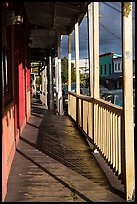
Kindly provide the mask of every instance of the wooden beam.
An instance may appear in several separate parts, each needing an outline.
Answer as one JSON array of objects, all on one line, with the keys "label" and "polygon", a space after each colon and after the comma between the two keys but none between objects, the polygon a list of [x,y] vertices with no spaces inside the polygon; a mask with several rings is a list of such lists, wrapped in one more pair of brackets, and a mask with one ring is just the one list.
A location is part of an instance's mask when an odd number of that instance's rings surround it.
[{"label": "wooden beam", "polygon": [[97,2],[92,2],[93,6],[93,12],[92,10],[93,14],[93,97],[95,98],[99,98],[99,3]]},{"label": "wooden beam", "polygon": [[60,49],[61,37],[62,36],[58,35],[58,47],[57,51],[58,61],[58,74],[57,72],[58,76],[57,75],[58,79],[58,102],[57,100],[58,108],[57,106],[58,113],[59,115],[63,115],[64,114],[63,109],[63,105],[62,90],[62,83],[61,68],[61,56]]},{"label": "wooden beam", "polygon": [[81,5],[80,9],[80,13],[78,13],[73,16],[72,16],[71,20],[71,24],[70,28],[68,32],[68,34],[72,33],[72,32],[74,28],[75,27],[71,26],[77,22],[79,22],[79,26],[84,17],[87,11],[88,6],[89,2],[87,2],[82,5],[84,6]]},{"label": "wooden beam", "polygon": [[91,2],[88,6],[88,41],[89,45],[88,43],[89,61],[89,84],[90,96],[93,97],[93,8],[92,8],[93,6]]},{"label": "wooden beam", "polygon": [[72,35],[70,35],[72,34],[68,35],[68,91],[71,91],[71,53],[72,39]]},{"label": "wooden beam", "polygon": [[49,59],[48,66],[48,100],[49,98],[48,102],[49,100],[48,106],[49,110],[53,110],[54,109],[54,105],[53,92],[53,73],[52,68],[53,70],[52,63],[52,58],[50,55],[49,57],[48,61]]},{"label": "wooden beam", "polygon": [[75,59],[76,57],[75,61],[76,73],[76,94],[79,95],[80,93],[80,81],[79,66],[79,25],[78,21],[75,25]]},{"label": "wooden beam", "polygon": [[[71,34],[69,35],[68,36],[68,91],[71,91],[71,55],[72,49],[71,51],[72,43],[72,34]],[[68,95],[68,113],[70,116],[70,104],[71,106],[70,101],[70,95]]]},{"label": "wooden beam", "polygon": [[48,95],[47,86],[47,67],[48,66],[44,65],[45,71],[44,69],[45,73],[44,72],[45,76],[45,100],[44,100],[46,108],[48,108],[48,104],[47,99]]},{"label": "wooden beam", "polygon": [[134,137],[134,131],[133,110],[133,63],[132,42],[132,2],[122,2],[122,46],[123,66],[123,92],[124,102],[123,106],[124,114],[124,131],[125,141],[121,141],[125,143],[125,149],[123,150],[125,154],[125,182],[125,187],[126,199],[130,201],[131,199],[132,201],[132,196],[135,189],[135,162]]}]

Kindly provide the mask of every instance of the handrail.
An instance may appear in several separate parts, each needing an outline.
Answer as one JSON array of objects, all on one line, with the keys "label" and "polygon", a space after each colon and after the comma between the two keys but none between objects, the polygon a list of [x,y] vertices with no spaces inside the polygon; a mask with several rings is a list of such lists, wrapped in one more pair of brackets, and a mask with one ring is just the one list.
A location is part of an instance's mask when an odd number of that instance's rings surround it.
[{"label": "handrail", "polygon": [[125,170],[123,161],[124,155],[125,154],[123,148],[123,138],[122,140],[123,134],[123,108],[118,106],[99,98],[91,98],[90,96],[78,95],[71,91],[68,94],[69,114],[76,122],[80,129],[87,135],[87,139],[89,137],[93,143],[93,144],[100,152],[104,158],[113,169],[115,173],[123,179]]},{"label": "handrail", "polygon": [[83,100],[87,100],[85,101],[91,102],[95,104],[99,104],[100,105],[104,107],[102,108],[106,108],[110,111],[116,111],[118,113],[123,114],[123,108],[114,104],[111,103],[100,98],[94,99],[96,98],[91,98],[90,96],[86,96],[82,95],[83,94],[78,95],[75,93],[71,91],[69,91],[69,94]]}]

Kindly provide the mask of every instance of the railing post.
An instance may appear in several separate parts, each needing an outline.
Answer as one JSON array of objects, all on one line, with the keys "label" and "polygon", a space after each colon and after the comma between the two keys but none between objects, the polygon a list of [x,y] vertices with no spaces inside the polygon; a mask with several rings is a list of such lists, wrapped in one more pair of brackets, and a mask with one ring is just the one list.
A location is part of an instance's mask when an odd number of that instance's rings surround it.
[{"label": "railing post", "polygon": [[[70,33],[68,36],[68,91],[71,91],[71,48],[72,40],[72,36]],[[68,113],[70,116],[70,97],[68,94]]]},{"label": "railing post", "polygon": [[75,58],[76,73],[76,94],[79,95],[80,93],[80,81],[79,66],[79,25],[78,21],[75,25],[75,54],[76,60]]},{"label": "railing post", "polygon": [[134,132],[133,111],[133,67],[132,46],[132,2],[122,2],[122,46],[123,66],[123,94],[124,102],[123,106],[124,114],[124,132],[125,140],[124,142],[125,146],[123,152],[124,150],[125,156],[125,190],[126,198],[127,200],[131,200],[135,189],[135,165],[134,167],[135,162],[135,158],[134,153],[135,155],[134,146]]}]

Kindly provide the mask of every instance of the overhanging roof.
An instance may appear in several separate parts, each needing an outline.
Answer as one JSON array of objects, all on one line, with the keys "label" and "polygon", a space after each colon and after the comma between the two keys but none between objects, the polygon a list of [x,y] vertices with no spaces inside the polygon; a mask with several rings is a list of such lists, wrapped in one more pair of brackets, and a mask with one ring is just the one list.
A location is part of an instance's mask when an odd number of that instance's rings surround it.
[{"label": "overhanging roof", "polygon": [[31,48],[34,49],[46,49],[57,48],[58,39],[58,35],[66,35],[70,34],[73,30],[76,22],[81,22],[87,10],[87,7],[90,2],[24,2],[25,9],[27,14],[27,16],[31,25],[31,36],[32,44]]}]

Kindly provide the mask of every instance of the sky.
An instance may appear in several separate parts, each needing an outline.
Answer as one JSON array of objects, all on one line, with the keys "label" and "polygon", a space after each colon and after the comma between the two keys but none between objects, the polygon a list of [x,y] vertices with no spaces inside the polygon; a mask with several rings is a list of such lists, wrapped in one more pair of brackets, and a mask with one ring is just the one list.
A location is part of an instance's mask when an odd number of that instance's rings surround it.
[{"label": "sky", "polygon": [[[99,2],[99,13],[100,17],[99,22],[99,54],[103,54],[109,52],[114,52],[118,54],[122,54],[122,48],[121,33],[122,35],[121,28],[121,2]],[[79,27],[79,58],[81,59],[88,58],[88,35],[87,22],[87,18],[85,17],[82,21]],[[61,45],[61,58],[65,57],[64,56],[68,57],[68,36],[62,36]],[[133,56],[135,59],[135,2],[132,2],[133,10],[132,17],[133,37]],[[74,49],[75,51],[74,40],[74,30],[72,33],[72,60],[75,59],[75,54]]]}]

